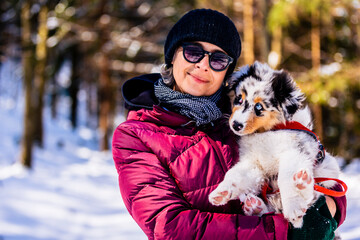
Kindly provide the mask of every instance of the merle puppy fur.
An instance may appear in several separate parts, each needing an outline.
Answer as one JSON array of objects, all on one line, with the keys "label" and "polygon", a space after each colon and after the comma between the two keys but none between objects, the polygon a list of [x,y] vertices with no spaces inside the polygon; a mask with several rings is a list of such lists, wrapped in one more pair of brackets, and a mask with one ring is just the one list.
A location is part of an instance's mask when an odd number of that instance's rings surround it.
[{"label": "merle puppy fur", "polygon": [[[309,109],[303,105],[305,96],[296,85],[290,74],[282,70],[273,70],[267,65],[256,62],[252,65],[243,67],[233,74],[228,83],[228,87],[235,92],[232,114],[229,119],[229,125],[233,132],[240,136],[239,145],[240,161],[227,172],[224,179],[209,196],[209,201],[215,205],[224,205],[230,200],[240,198],[244,203],[243,211],[247,215],[261,215],[270,211],[280,212],[297,228],[302,227],[303,217],[306,211],[320,196],[319,192],[314,191],[314,177],[324,177],[339,178],[339,169],[336,159],[326,152],[324,159],[317,162],[320,144],[314,136],[307,131],[299,131],[286,129],[274,131],[277,126],[293,121],[297,122],[310,129],[312,128],[312,121]],[[267,195],[267,205],[262,199],[258,197],[265,184],[268,184],[275,190],[273,194]],[[323,182],[324,187],[330,187],[334,185],[334,181]]]}]

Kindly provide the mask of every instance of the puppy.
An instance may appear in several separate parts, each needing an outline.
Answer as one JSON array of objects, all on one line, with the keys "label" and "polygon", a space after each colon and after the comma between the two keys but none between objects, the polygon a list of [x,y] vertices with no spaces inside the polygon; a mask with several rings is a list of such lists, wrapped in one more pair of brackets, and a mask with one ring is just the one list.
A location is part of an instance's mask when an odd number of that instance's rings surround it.
[{"label": "puppy", "polygon": [[[244,67],[234,73],[228,82],[230,89],[235,91],[235,96],[232,114],[229,120],[230,127],[235,134],[241,136],[239,142],[240,161],[227,172],[224,179],[209,196],[209,201],[214,205],[224,205],[230,200],[239,198],[244,203],[243,210],[246,215],[261,215],[268,212],[283,213],[284,217],[296,228],[300,228],[303,223],[303,217],[307,209],[320,197],[321,193],[314,191],[314,177],[323,177],[338,178],[340,171],[336,159],[325,151],[315,135],[311,131],[290,129],[274,130],[291,122],[311,129],[312,125],[311,115],[309,109],[303,106],[304,95],[296,85],[291,76],[285,71],[272,70],[268,65],[256,62],[252,65]],[[267,204],[258,196],[264,188],[265,183],[275,191],[268,195],[266,200]],[[322,184],[327,188],[332,187],[336,182],[328,181]]]}]

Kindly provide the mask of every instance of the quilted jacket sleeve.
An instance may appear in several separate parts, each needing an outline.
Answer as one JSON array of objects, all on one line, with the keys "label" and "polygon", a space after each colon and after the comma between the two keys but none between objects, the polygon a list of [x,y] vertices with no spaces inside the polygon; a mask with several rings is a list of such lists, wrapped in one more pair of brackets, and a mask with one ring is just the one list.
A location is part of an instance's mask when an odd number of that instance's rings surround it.
[{"label": "quilted jacket sleeve", "polygon": [[266,215],[260,218],[255,216],[245,216],[238,214],[225,214],[206,212],[202,212],[196,209],[193,209],[183,197],[174,180],[166,168],[130,128],[120,127],[114,132],[113,143],[113,156],[119,176],[119,183],[122,197],[127,208],[130,214],[145,233],[149,239],[286,239],[287,233],[287,223],[281,215]]}]

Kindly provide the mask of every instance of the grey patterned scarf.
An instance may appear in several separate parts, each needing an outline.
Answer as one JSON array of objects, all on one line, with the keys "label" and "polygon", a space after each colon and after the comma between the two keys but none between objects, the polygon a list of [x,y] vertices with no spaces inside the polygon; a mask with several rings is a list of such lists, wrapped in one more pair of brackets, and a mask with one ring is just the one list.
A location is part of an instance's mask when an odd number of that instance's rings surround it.
[{"label": "grey patterned scarf", "polygon": [[221,98],[222,88],[220,88],[217,92],[210,96],[206,96],[198,97],[188,94],[184,94],[180,92],[170,89],[163,81],[161,77],[154,85],[155,95],[163,106],[183,115],[186,116],[195,121],[197,126],[207,124],[215,120],[219,119],[222,115],[221,111],[216,104]]}]

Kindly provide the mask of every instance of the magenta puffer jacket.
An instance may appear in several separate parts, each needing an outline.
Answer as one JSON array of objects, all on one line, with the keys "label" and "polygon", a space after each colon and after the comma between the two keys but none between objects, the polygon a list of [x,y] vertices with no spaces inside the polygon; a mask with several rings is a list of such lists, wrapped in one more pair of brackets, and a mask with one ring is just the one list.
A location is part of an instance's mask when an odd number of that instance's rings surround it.
[{"label": "magenta puffer jacket", "polygon": [[153,111],[149,110],[141,110],[137,112],[130,112],[128,119],[116,129],[113,139],[113,154],[117,170],[119,174],[119,183],[122,196],[126,206],[131,215],[150,239],[286,239],[288,225],[281,215],[270,215],[262,217],[249,217],[241,215],[240,202],[235,200],[223,207],[216,207],[211,205],[208,200],[208,196],[223,179],[226,172],[234,163],[238,157],[236,140],[226,125],[227,120],[219,121],[218,125],[211,132],[211,136],[193,127],[180,127],[190,121],[186,117],[167,111],[159,107],[155,106]]},{"label": "magenta puffer jacket", "polygon": [[[242,215],[240,201],[230,201],[226,206],[216,207],[209,203],[208,196],[223,179],[227,170],[235,164],[238,159],[238,148],[235,137],[228,127],[227,119],[221,119],[216,122],[214,127],[207,129],[199,129],[189,122],[188,118],[166,110],[155,105],[152,109],[144,109],[129,112],[128,120],[118,126],[114,133],[112,146],[114,159],[119,178],[119,183],[122,197],[128,211],[148,237],[150,239],[257,239],[287,239],[288,224],[281,214],[268,214],[261,217]],[[341,224],[345,215],[345,208],[343,201],[336,201],[338,208],[337,220]]]}]

